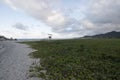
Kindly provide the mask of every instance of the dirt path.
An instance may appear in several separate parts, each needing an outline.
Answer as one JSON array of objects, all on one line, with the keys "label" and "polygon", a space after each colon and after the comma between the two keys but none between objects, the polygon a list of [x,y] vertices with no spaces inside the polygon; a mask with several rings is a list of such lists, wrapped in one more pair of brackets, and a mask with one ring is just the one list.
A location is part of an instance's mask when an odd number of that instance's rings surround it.
[{"label": "dirt path", "polygon": [[32,52],[33,50],[28,47],[28,46],[24,44],[20,44],[15,42],[6,41],[2,41],[2,43],[0,40],[0,80],[40,80],[36,78],[37,79],[32,79],[28,78],[28,74],[29,66],[32,64],[33,60],[29,58],[28,54]]}]

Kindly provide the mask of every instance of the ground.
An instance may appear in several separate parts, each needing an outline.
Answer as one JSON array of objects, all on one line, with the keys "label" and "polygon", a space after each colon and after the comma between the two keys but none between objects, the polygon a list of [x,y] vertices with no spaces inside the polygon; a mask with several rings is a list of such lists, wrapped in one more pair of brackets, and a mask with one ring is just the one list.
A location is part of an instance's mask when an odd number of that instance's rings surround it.
[{"label": "ground", "polygon": [[32,63],[33,63],[33,59],[29,59],[31,58],[29,56],[28,57],[29,53],[33,52],[33,49],[29,48],[30,47],[24,44],[17,43],[13,41],[0,41],[0,80],[37,80],[39,79],[35,79],[29,78],[29,69]]}]

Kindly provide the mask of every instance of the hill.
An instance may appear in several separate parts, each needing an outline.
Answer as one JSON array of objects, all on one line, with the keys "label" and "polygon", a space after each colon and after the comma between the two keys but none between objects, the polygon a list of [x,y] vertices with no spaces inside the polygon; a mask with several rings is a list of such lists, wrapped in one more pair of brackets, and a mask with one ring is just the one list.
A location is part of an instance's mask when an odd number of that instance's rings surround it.
[{"label": "hill", "polygon": [[113,32],[104,33],[106,34],[101,34],[90,36],[85,36],[82,38],[120,38],[120,32],[112,31]]},{"label": "hill", "polygon": [[4,36],[0,36],[0,41],[7,40],[9,39]]}]

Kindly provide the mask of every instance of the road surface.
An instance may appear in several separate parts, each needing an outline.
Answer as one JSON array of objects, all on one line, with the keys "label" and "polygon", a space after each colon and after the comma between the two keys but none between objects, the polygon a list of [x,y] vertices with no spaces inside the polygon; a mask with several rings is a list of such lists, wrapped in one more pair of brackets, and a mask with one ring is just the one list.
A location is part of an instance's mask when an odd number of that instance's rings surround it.
[{"label": "road surface", "polygon": [[33,60],[29,58],[28,54],[34,51],[28,46],[27,45],[14,42],[10,41],[0,41],[0,80],[38,80],[40,79],[29,78],[28,76],[28,72],[29,68],[33,61]]}]

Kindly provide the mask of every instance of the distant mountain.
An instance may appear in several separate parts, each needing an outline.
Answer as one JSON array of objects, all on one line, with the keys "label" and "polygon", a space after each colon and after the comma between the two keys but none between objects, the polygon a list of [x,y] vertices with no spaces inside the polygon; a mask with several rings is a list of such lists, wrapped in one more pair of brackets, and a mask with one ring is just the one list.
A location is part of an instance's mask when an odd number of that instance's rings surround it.
[{"label": "distant mountain", "polygon": [[90,36],[85,36],[82,38],[120,38],[120,32],[112,31],[113,32],[104,33],[106,34],[101,34]]}]

